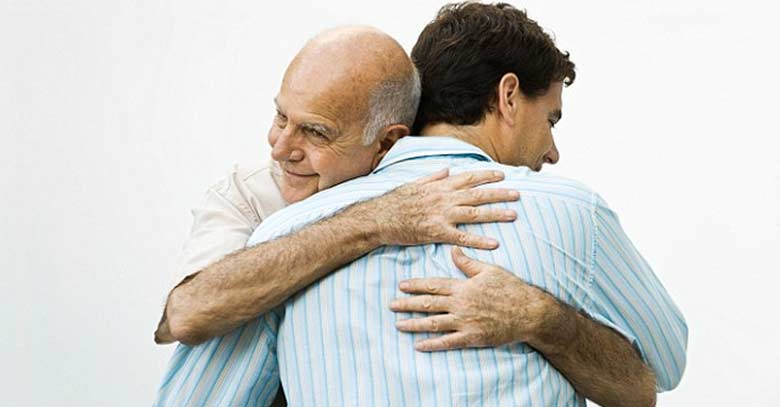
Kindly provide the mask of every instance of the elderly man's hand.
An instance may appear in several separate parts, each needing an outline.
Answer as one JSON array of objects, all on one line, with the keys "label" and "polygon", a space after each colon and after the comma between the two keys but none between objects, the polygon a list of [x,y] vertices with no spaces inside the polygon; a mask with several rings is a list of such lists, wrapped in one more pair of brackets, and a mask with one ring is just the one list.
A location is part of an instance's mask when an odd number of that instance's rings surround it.
[{"label": "elderly man's hand", "polygon": [[516,211],[508,209],[480,207],[485,204],[519,200],[520,194],[516,190],[501,188],[474,188],[480,185],[501,181],[505,175],[499,171],[479,171],[467,172],[449,177],[446,169],[402,186],[376,199],[366,202],[363,208],[365,216],[372,217],[378,226],[380,243],[384,245],[411,245],[433,243],[446,243],[484,249],[495,249],[499,245],[495,239],[471,234],[457,229],[457,224],[500,222],[507,222],[516,220]]},{"label": "elderly man's hand", "polygon": [[532,342],[541,331],[547,319],[556,317],[550,314],[555,309],[551,296],[542,290],[527,284],[513,274],[499,267],[468,258],[459,247],[452,250],[453,262],[470,278],[466,280],[436,278],[414,279],[402,281],[399,288],[404,292],[418,295],[396,299],[389,308],[396,312],[417,312],[435,314],[422,318],[399,320],[396,325],[399,330],[407,332],[438,332],[446,335],[418,341],[415,348],[420,351],[434,351],[470,347],[493,347],[519,342]]}]

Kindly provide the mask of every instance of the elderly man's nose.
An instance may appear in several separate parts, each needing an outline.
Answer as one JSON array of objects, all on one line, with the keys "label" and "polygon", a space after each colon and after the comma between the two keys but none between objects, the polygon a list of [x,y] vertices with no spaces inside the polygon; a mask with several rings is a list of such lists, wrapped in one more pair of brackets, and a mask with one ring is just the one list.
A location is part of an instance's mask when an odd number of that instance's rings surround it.
[{"label": "elderly man's nose", "polygon": [[295,145],[294,135],[287,129],[285,129],[277,136],[273,144],[271,153],[274,160],[279,161],[300,160],[302,157],[302,153]]}]

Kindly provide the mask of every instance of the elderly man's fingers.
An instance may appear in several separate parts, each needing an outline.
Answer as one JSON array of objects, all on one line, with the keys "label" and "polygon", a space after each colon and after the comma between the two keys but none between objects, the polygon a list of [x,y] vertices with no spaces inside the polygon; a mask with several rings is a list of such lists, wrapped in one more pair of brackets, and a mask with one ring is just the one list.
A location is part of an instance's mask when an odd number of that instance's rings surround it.
[{"label": "elderly man's fingers", "polygon": [[446,243],[459,246],[476,248],[478,249],[491,250],[495,249],[499,246],[499,242],[495,239],[465,232],[452,227],[451,231],[443,237],[441,239],[441,243]]},{"label": "elderly man's fingers", "polygon": [[421,318],[409,319],[396,321],[396,328],[404,332],[449,332],[454,331],[458,328],[457,323],[457,318],[451,314],[442,314]]},{"label": "elderly man's fingers", "polygon": [[449,213],[451,221],[457,224],[490,223],[493,222],[508,222],[516,220],[517,215],[516,210],[486,207],[458,206],[460,207],[453,208]]},{"label": "elderly man's fingers", "polygon": [[460,247],[453,247],[451,254],[452,254],[452,259],[455,265],[469,277],[473,277],[477,275],[481,272],[494,267],[493,265],[476,260],[466,256]]},{"label": "elderly man's fingers", "polygon": [[455,202],[461,205],[475,206],[492,203],[509,202],[517,201],[520,197],[520,192],[514,189],[498,188],[477,188],[473,189],[458,191]]},{"label": "elderly man's fingers", "polygon": [[446,278],[419,278],[415,279],[409,279],[400,282],[399,287],[401,291],[411,294],[423,294],[446,295],[451,295],[453,290],[453,286],[458,283],[458,280]]},{"label": "elderly man's fingers", "polygon": [[419,178],[412,183],[416,184],[424,184],[448,178],[449,172],[449,168],[444,168],[433,173],[429,175]]},{"label": "elderly man's fingers", "polygon": [[464,348],[473,346],[470,342],[468,334],[458,331],[438,337],[418,341],[415,345],[415,350],[423,352],[429,352]]},{"label": "elderly man's fingers", "polygon": [[409,297],[399,298],[391,302],[390,307],[391,310],[397,312],[408,312],[435,313],[448,312],[450,309],[451,302],[447,296],[426,295],[418,295]]},{"label": "elderly man's fingers", "polygon": [[500,171],[490,170],[481,170],[477,171],[471,171],[458,174],[450,177],[447,181],[450,186],[454,189],[466,189],[489,183],[500,181],[504,179],[504,173]]}]

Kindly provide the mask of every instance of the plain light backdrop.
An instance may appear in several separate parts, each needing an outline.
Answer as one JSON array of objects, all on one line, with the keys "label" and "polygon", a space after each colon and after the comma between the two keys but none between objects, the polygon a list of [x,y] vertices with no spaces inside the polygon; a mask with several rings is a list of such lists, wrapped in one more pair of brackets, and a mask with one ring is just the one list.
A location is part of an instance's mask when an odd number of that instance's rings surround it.
[{"label": "plain light backdrop", "polygon": [[[189,210],[234,162],[252,162],[270,153],[265,137],[273,115],[273,99],[287,64],[306,39],[325,28],[348,23],[370,24],[387,31],[409,51],[422,27],[433,18],[442,1],[293,2],[160,0],[152,1],[3,0],[0,4],[0,245],[2,345],[0,349],[0,406],[150,406],[174,346],[155,346],[152,337],[190,221]],[[778,14],[769,1],[535,1],[513,2],[555,35],[561,48],[569,50],[579,70],[575,84],[564,91],[564,119],[554,130],[562,158],[558,166],[544,169],[584,181],[599,192],[620,215],[625,229],[660,277],[687,318],[690,332],[687,371],[678,389],[660,396],[660,406],[777,406],[780,370],[777,286],[780,281],[780,166],[778,158]]]}]

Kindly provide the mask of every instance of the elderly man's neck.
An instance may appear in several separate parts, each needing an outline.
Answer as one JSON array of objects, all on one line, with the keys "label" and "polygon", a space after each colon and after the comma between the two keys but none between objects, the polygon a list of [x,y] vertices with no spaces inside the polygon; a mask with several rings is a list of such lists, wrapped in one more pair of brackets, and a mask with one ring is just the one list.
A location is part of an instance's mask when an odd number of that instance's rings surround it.
[{"label": "elderly man's neck", "polygon": [[445,136],[455,138],[473,145],[479,148],[494,160],[500,162],[498,155],[498,150],[494,145],[492,136],[497,130],[491,120],[484,120],[476,125],[457,125],[446,123],[439,123],[425,126],[420,133],[421,136]]}]

